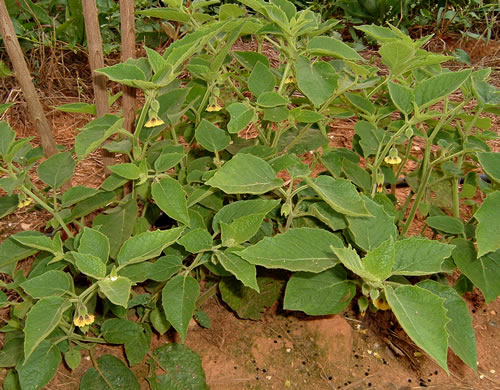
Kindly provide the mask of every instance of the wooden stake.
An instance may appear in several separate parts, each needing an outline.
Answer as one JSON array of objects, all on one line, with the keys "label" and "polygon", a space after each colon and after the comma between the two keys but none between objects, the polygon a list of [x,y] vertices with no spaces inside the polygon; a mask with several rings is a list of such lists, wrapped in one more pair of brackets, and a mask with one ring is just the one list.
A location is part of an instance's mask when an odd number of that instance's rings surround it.
[{"label": "wooden stake", "polygon": [[[134,0],[120,0],[121,29],[122,47],[122,54],[121,59],[123,63],[128,59],[136,57],[136,42],[135,31],[134,8]],[[125,117],[124,128],[132,133],[134,132],[135,119],[136,115],[136,89],[128,86],[123,86],[123,104],[122,108],[124,117]]]}]

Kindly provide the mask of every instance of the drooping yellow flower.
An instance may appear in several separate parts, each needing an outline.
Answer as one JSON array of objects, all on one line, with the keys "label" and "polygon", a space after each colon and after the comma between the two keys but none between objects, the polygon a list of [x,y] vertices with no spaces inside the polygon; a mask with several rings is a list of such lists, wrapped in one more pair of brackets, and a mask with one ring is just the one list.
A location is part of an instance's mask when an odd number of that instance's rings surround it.
[{"label": "drooping yellow flower", "polygon": [[32,199],[30,198],[28,198],[23,201],[19,201],[18,206],[18,208],[23,208],[28,206],[32,203]]},{"label": "drooping yellow flower", "polygon": [[95,319],[94,315],[90,314],[87,314],[82,317],[84,317],[85,325],[89,325],[93,323]]},{"label": "drooping yellow flower", "polygon": [[83,315],[79,315],[75,317],[73,321],[74,324],[79,327],[83,327],[87,325],[86,324],[85,317]]},{"label": "drooping yellow flower", "polygon": [[157,116],[153,116],[145,123],[145,127],[149,127],[148,128],[159,126],[164,124],[164,121],[156,115]]},{"label": "drooping yellow flower", "polygon": [[296,80],[294,76],[291,75],[289,76],[285,79],[285,84],[289,84],[297,82],[296,81]]},{"label": "drooping yellow flower", "polygon": [[376,191],[379,193],[383,191],[383,183],[379,183],[378,182]]},{"label": "drooping yellow flower", "polygon": [[384,298],[380,297],[374,300],[373,299],[373,304],[377,309],[382,310],[386,310],[390,309],[390,307],[386,300]]},{"label": "drooping yellow flower", "polygon": [[400,164],[402,160],[401,159],[399,156],[391,157],[393,156],[386,156],[384,160],[385,162],[389,164],[396,165]]},{"label": "drooping yellow flower", "polygon": [[216,102],[209,104],[206,109],[207,112],[218,112],[218,111],[222,110],[223,107],[221,106]]}]

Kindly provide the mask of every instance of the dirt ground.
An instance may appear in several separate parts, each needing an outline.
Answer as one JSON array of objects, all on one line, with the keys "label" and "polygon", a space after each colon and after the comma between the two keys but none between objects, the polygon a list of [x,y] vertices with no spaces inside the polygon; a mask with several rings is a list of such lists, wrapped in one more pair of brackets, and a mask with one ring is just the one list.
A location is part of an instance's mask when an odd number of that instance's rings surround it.
[{"label": "dirt ground", "polygon": [[[497,359],[500,355],[500,298],[486,306],[480,293],[476,290],[466,296],[476,333],[478,354],[478,374],[466,366],[451,351],[448,356],[450,375],[446,374],[438,365],[421,353],[403,332],[390,312],[368,313],[363,317],[352,308],[339,316],[312,318],[299,313],[282,311],[280,302],[264,313],[259,321],[241,320],[216,296],[207,301],[202,308],[212,320],[210,329],[201,328],[193,320],[185,344],[200,354],[209,386],[212,390],[257,389],[415,389],[423,388],[448,389],[500,389],[500,365]],[[80,71],[78,78],[72,76],[72,62],[66,58],[65,72],[51,84],[56,92],[42,95],[45,108],[59,144],[71,147],[77,129],[87,122],[88,116],[61,113],[51,108],[56,105],[76,101],[79,96],[82,101],[90,101],[88,74]],[[42,230],[49,216],[44,211],[23,209],[0,220],[0,242],[9,235],[24,230]],[[21,103],[3,115],[22,137],[35,135],[33,128],[26,118],[26,110],[19,91],[13,88],[4,96],[0,84],[0,100]],[[96,187],[103,181],[103,168],[99,153],[94,153],[78,166],[72,183]],[[499,43],[493,42],[489,48],[483,45],[467,44],[472,58],[476,66],[494,66],[494,84],[500,86],[500,74]],[[54,379],[44,390],[69,390],[78,388],[81,375],[92,365],[87,351],[80,367],[73,372],[62,366]],[[333,142],[338,146],[350,147],[353,123],[345,121],[332,125]],[[149,366],[144,362],[132,368],[140,380],[143,389],[150,389],[145,379],[149,372]],[[109,353],[123,358],[123,348],[114,346],[98,346],[95,350],[95,357]],[[177,341],[177,336],[170,331],[163,337],[154,336],[152,349],[167,342]],[[450,50],[457,43],[437,40],[432,42],[432,51]],[[419,234],[422,226],[417,219],[412,231]],[[494,131],[500,132],[499,118],[494,118]],[[20,268],[29,269],[30,261],[20,262]],[[0,311],[0,323],[6,320],[7,312]],[[499,143],[494,143],[493,150],[500,151]],[[0,373],[0,383],[7,370],[3,369]],[[402,188],[398,195],[404,198],[405,192]]]}]

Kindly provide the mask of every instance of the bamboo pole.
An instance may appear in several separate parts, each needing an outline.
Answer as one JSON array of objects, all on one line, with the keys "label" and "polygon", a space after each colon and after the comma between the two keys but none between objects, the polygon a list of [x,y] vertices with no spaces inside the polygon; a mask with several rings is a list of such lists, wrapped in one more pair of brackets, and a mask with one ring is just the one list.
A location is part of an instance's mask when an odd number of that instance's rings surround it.
[{"label": "bamboo pole", "polygon": [[34,87],[30,73],[21,48],[18,41],[13,25],[8,13],[4,0],[0,0],[0,34],[3,40],[14,69],[16,77],[21,88],[28,107],[31,119],[34,123],[37,132],[40,137],[41,143],[45,156],[49,157],[57,153],[56,143],[52,133],[51,127],[46,117],[41,103]]}]

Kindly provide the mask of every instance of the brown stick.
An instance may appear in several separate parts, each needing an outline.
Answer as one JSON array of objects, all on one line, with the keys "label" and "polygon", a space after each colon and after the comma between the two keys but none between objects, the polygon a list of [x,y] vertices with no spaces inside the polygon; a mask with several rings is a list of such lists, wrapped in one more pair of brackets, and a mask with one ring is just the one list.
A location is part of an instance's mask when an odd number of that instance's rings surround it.
[{"label": "brown stick", "polygon": [[[92,74],[92,79],[97,111],[97,116],[99,117],[109,112],[109,108],[106,84],[106,76],[96,73],[95,70],[104,67],[104,63],[101,37],[98,18],[98,13],[95,0],[83,0],[82,3],[89,55],[89,62]],[[101,149],[106,175],[110,173],[107,167],[114,164],[114,154],[109,152],[105,149]]]},{"label": "brown stick", "polygon": [[[122,53],[121,60],[124,62],[131,58],[136,58],[136,51],[134,9],[134,0],[120,0],[121,31],[122,41]],[[125,117],[124,128],[132,133],[134,132],[135,119],[136,115],[136,89],[128,86],[123,86],[123,104],[122,108],[124,117]]]},{"label": "brown stick", "polygon": [[4,0],[0,0],[0,34],[2,37],[14,69],[17,80],[20,85],[29,110],[30,116],[34,123],[37,132],[40,137],[41,143],[45,156],[49,157],[57,153],[56,143],[52,133],[51,128],[37,94],[22,51],[20,46],[11,20],[8,13]]}]

